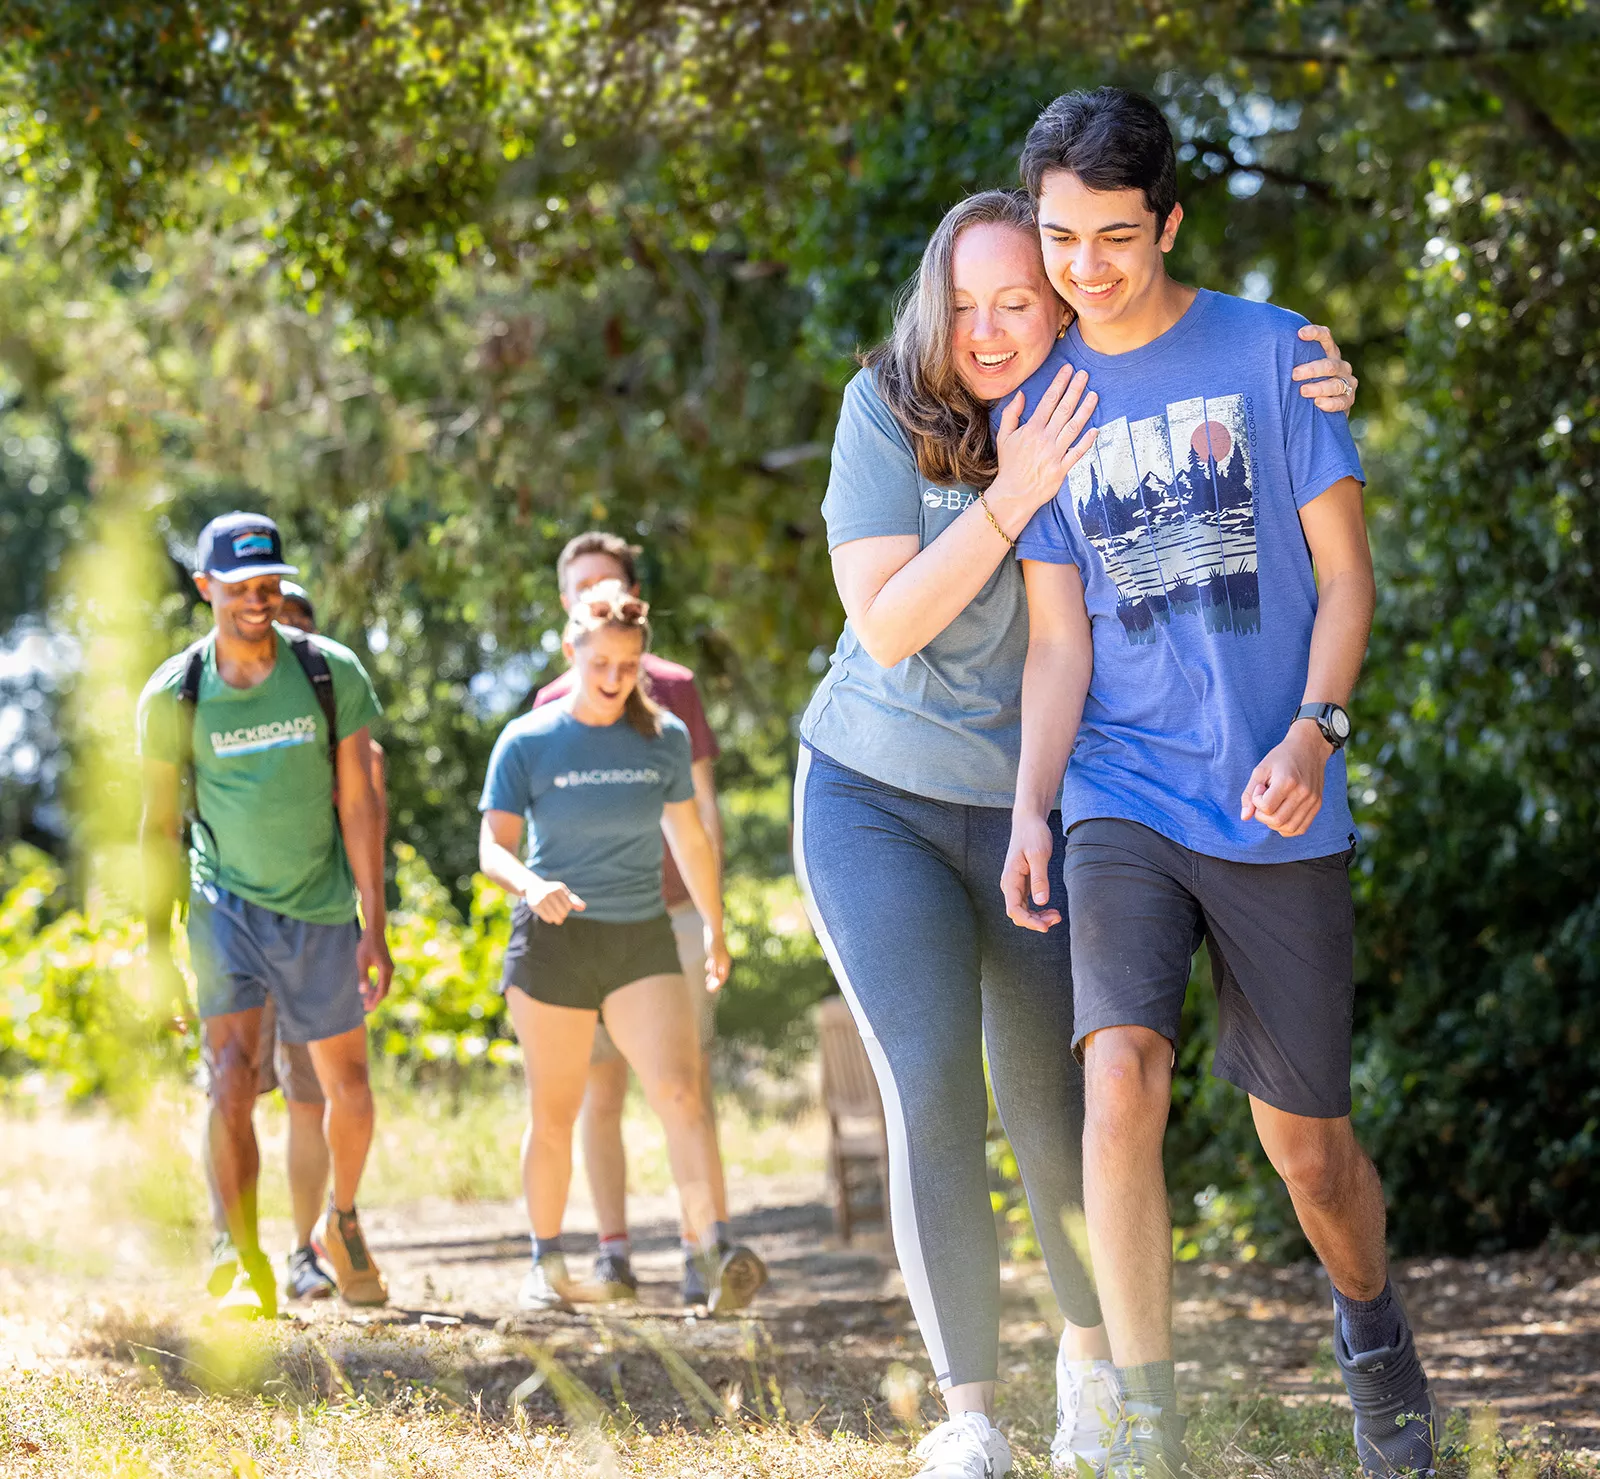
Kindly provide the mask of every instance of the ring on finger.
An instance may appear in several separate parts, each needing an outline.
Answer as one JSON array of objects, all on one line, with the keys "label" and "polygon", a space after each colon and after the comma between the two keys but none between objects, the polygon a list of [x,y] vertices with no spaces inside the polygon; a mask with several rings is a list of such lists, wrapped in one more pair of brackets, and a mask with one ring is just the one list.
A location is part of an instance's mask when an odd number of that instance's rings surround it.
[{"label": "ring on finger", "polygon": [[1343,375],[1336,377],[1344,387],[1346,393],[1353,397],[1355,393],[1355,386]]}]

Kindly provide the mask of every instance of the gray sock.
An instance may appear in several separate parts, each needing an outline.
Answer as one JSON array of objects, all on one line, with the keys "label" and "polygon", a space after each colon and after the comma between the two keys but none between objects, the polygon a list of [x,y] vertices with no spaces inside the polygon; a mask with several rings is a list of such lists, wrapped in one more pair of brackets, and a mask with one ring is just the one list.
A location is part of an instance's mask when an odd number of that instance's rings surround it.
[{"label": "gray sock", "polygon": [[1176,1414],[1177,1405],[1174,1361],[1166,1360],[1116,1368],[1125,1401],[1151,1405],[1159,1409],[1164,1416]]},{"label": "gray sock", "polygon": [[1392,1286],[1388,1281],[1376,1298],[1366,1301],[1352,1299],[1333,1287],[1333,1297],[1343,1330],[1345,1342],[1352,1356],[1394,1347],[1399,1343],[1404,1327],[1403,1312],[1393,1293]]},{"label": "gray sock", "polygon": [[727,1249],[731,1244],[731,1236],[729,1224],[725,1221],[717,1221],[712,1224],[710,1237],[704,1246],[698,1244],[687,1238],[680,1240],[685,1259],[691,1261],[703,1253],[714,1249],[719,1251]]},{"label": "gray sock", "polygon": [[551,1238],[541,1239],[536,1236],[531,1237],[533,1262],[537,1263],[546,1256],[554,1254],[564,1254],[564,1246],[561,1235],[557,1235]]}]

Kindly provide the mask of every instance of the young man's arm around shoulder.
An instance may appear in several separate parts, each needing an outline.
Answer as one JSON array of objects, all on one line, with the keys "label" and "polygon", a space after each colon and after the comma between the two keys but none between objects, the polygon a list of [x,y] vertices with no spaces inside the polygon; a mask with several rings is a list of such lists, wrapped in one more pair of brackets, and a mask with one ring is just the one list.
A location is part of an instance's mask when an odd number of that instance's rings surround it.
[{"label": "young man's arm around shoulder", "polygon": [[370,1012],[386,997],[394,971],[386,941],[386,902],[384,892],[383,836],[382,813],[373,790],[371,774],[371,742],[368,728],[364,726],[341,739],[336,753],[338,812],[342,834],[361,903],[362,931],[357,953],[358,972],[364,1008]]},{"label": "young man's arm around shoulder", "polygon": [[[1300,519],[1314,565],[1318,589],[1318,609],[1313,628],[1303,703],[1333,703],[1346,707],[1363,662],[1375,607],[1375,581],[1364,516],[1362,483],[1346,475],[1300,509]],[[1334,750],[1313,721],[1301,720],[1288,723],[1285,738],[1256,765],[1241,795],[1241,820],[1255,819],[1286,838],[1304,834],[1321,809],[1326,764]]]},{"label": "young man's arm around shoulder", "polygon": [[1022,560],[1028,602],[1029,642],[1022,687],[1022,741],[1010,846],[1001,882],[1009,917],[1019,926],[1043,933],[1060,922],[1060,912],[1047,907],[1051,893],[1050,864],[1054,843],[1049,821],[1080,723],[1093,665],[1092,634],[1080,572],[1076,564]]}]

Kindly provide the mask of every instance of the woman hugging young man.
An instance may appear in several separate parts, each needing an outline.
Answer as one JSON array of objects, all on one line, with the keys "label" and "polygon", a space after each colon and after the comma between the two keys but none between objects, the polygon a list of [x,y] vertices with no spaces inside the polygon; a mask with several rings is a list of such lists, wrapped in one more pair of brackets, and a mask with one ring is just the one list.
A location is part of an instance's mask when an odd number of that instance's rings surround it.
[{"label": "woman hugging young man", "polygon": [[1172,136],[1158,107],[1140,95],[1105,87],[1056,99],[1031,130],[1022,158],[1025,192],[987,191],[956,204],[933,233],[892,329],[846,390],[823,510],[846,629],[804,718],[795,797],[795,859],[812,920],[872,1057],[889,1125],[892,1230],[908,1293],[949,1413],[918,1447],[923,1479],[996,1479],[1012,1466],[1008,1443],[992,1421],[998,1360],[999,1255],[987,1181],[985,1059],[1062,1315],[1054,1464],[1132,1479],[1184,1467],[1170,1334],[1170,1237],[1161,1155],[1178,1021],[1193,952],[1206,939],[1220,996],[1216,1072],[1247,1091],[1262,1140],[1334,1285],[1336,1358],[1353,1402],[1358,1457],[1369,1475],[1433,1469],[1436,1414],[1404,1314],[1386,1279],[1381,1186],[1349,1128],[1351,913],[1346,864],[1354,843],[1341,752],[1373,604],[1358,462],[1346,422],[1356,383],[1328,333],[1278,308],[1184,286],[1164,270],[1181,222]]}]

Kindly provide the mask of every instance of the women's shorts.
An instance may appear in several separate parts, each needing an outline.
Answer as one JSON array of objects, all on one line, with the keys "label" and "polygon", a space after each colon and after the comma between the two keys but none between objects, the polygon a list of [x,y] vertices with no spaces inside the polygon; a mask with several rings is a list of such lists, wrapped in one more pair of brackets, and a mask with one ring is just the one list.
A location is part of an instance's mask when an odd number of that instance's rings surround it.
[{"label": "women's shorts", "polygon": [[558,926],[539,919],[521,900],[516,904],[500,985],[501,992],[514,985],[532,999],[551,1005],[597,1011],[609,993],[642,979],[660,975],[679,975],[682,969],[671,923],[665,912],[645,921],[620,923],[591,920],[572,913]]}]

